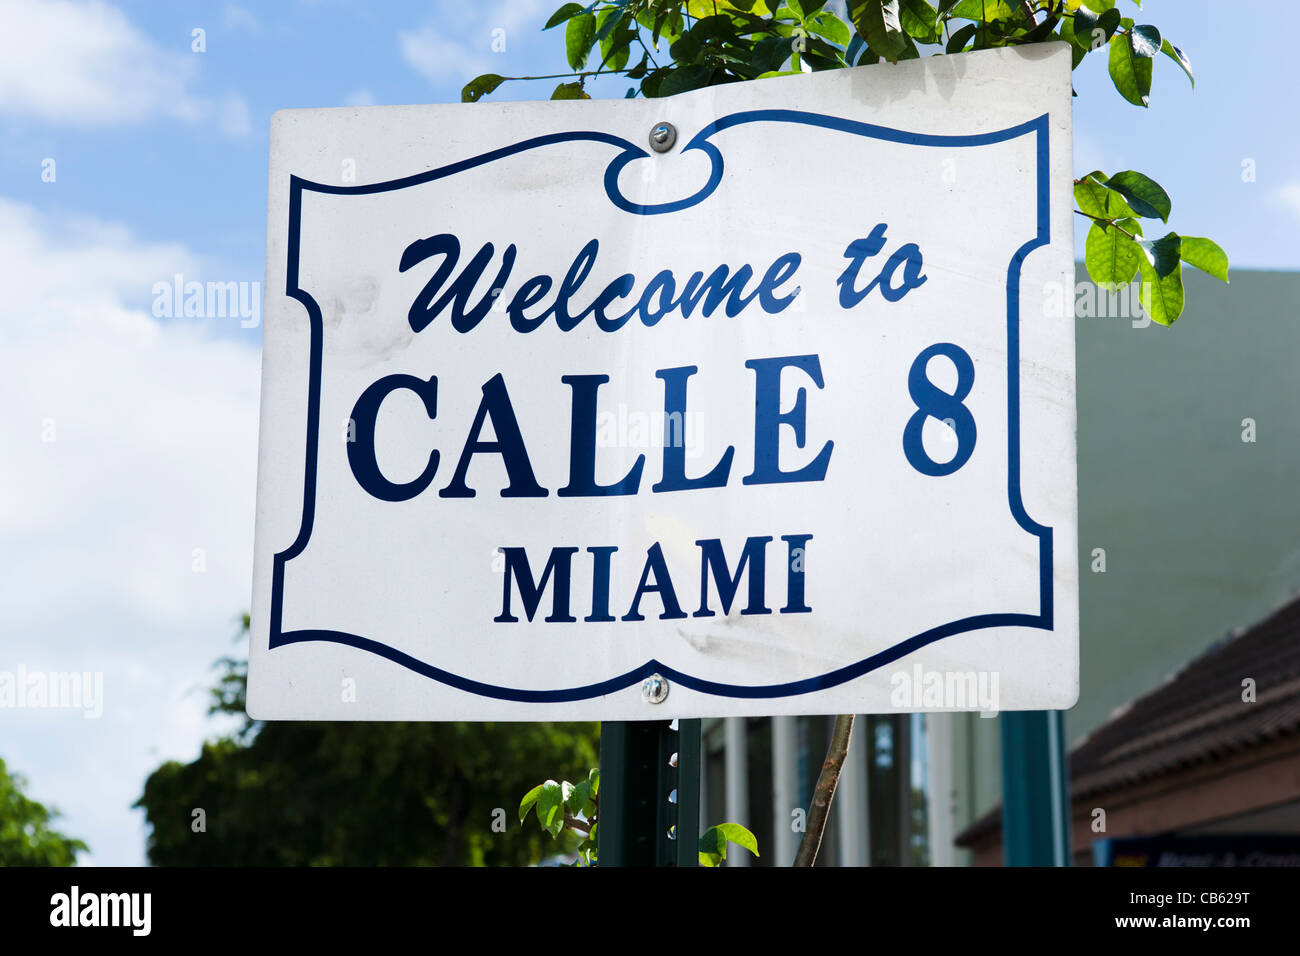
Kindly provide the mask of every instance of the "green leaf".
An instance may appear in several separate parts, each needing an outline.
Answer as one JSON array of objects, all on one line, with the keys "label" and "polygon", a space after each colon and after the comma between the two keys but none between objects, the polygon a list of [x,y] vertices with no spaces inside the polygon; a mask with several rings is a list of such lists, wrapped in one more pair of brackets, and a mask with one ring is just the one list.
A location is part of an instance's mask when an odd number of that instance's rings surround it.
[{"label": "green leaf", "polygon": [[1109,287],[1124,286],[1131,282],[1138,271],[1139,261],[1144,253],[1133,239],[1121,232],[1120,226],[1133,232],[1130,224],[1136,225],[1136,220],[1127,219],[1109,227],[1094,222],[1088,232],[1085,247],[1085,262],[1089,275],[1098,286]]},{"label": "green leaf", "polygon": [[564,4],[552,15],[543,28],[543,30],[548,30],[562,22],[568,20],[584,11],[585,7],[579,3],[570,2]]},{"label": "green leaf", "polygon": [[1170,198],[1163,188],[1152,179],[1136,171],[1128,170],[1119,173],[1105,181],[1107,187],[1120,193],[1137,215],[1147,218],[1157,218],[1167,222],[1172,206]]},{"label": "green leaf", "polygon": [[1105,175],[1099,171],[1094,171],[1081,179],[1074,187],[1074,197],[1079,209],[1088,216],[1109,220],[1136,215],[1121,195],[1105,185]]},{"label": "green leaf", "polygon": [[478,76],[463,87],[461,94],[463,102],[477,102],[481,97],[494,91],[506,79],[499,75],[490,73]]},{"label": "green leaf", "polygon": [[1085,51],[1089,51],[1091,47],[1093,31],[1098,26],[1098,15],[1087,6],[1081,4],[1074,13],[1073,17],[1068,16],[1064,19],[1061,32],[1063,37],[1070,40]]},{"label": "green leaf", "polygon": [[937,10],[924,0],[902,0],[899,11],[900,25],[906,33],[923,43],[937,43],[941,36]]},{"label": "green leaf", "polygon": [[978,29],[977,24],[971,23],[958,29],[952,33],[946,46],[945,51],[950,54],[960,52],[963,50],[966,44],[975,34]]},{"label": "green leaf", "polygon": [[1182,236],[1180,246],[1180,256],[1183,261],[1225,282],[1229,282],[1229,263],[1228,256],[1218,244],[1207,238]]},{"label": "green leaf", "polygon": [[711,828],[700,836],[698,847],[698,862],[700,867],[718,867],[726,858],[726,840],[715,828]]},{"label": "green leaf", "polygon": [[856,0],[849,8],[851,17],[858,30],[867,42],[872,51],[891,62],[896,62],[907,49],[906,37],[902,30],[900,21],[899,0]]},{"label": "green leaf", "polygon": [[540,825],[555,838],[564,827],[564,800],[561,786],[555,780],[548,780],[542,786],[542,790],[536,804],[536,812]]},{"label": "green leaf", "polygon": [[1160,277],[1166,277],[1180,267],[1180,260],[1181,238],[1178,234],[1171,232],[1157,240],[1140,240],[1138,244],[1145,254],[1148,261]]},{"label": "green leaf", "polygon": [[703,47],[704,35],[694,27],[687,31],[670,44],[669,53],[675,66],[680,67],[690,64],[698,57]]},{"label": "green leaf", "polygon": [[[1024,34],[1015,37],[1015,43],[1032,43],[1041,42],[1053,36],[1060,18],[1054,13],[1050,13],[1043,21],[1027,30]],[[1072,51],[1072,55],[1077,51]]]},{"label": "green leaf", "polygon": [[576,816],[582,813],[589,801],[589,782],[584,780],[575,785],[570,785],[565,800],[566,807],[570,813]]},{"label": "green leaf", "polygon": [[582,83],[578,81],[567,83],[560,83],[554,90],[550,98],[553,100],[573,100],[590,99],[589,95],[585,93]]},{"label": "green leaf", "polygon": [[747,850],[758,858],[759,854],[756,837],[753,833],[743,826],[735,823],[724,823],[717,826],[717,829],[721,831],[727,840]]},{"label": "green leaf", "polygon": [[1136,55],[1153,59],[1161,50],[1162,40],[1159,30],[1153,25],[1137,25],[1130,30],[1130,41]]},{"label": "green leaf", "polygon": [[671,68],[661,67],[650,71],[641,81],[641,90],[644,96],[649,97],[657,97],[659,88],[663,80],[672,72]]},{"label": "green leaf", "polygon": [[1087,6],[1081,4],[1072,15],[1067,14],[1062,17],[1060,24],[1060,37],[1073,45],[1072,54],[1073,67],[1077,67],[1087,53],[1099,48],[1107,41],[1114,29],[1112,25],[1109,31],[1100,25],[1098,14]]},{"label": "green leaf", "polygon": [[1195,80],[1190,62],[1185,53],[1180,49],[1172,44],[1166,39],[1162,39],[1161,44],[1161,51],[1177,62],[1186,74],[1194,88]]},{"label": "green leaf", "polygon": [[852,32],[846,24],[832,13],[822,13],[807,22],[809,32],[817,34],[842,47],[846,47],[851,43]]},{"label": "green leaf", "polygon": [[1096,28],[1102,30],[1106,41],[1110,40],[1122,23],[1121,15],[1118,9],[1114,9],[1113,6],[1101,12],[1097,19]]},{"label": "green leaf", "polygon": [[600,776],[599,768],[594,768],[589,771],[588,781],[590,785],[590,794],[592,798],[596,798],[599,792]]},{"label": "green leaf", "polygon": [[[567,23],[565,38],[567,59],[571,69],[580,70],[585,66],[590,51],[595,41],[596,25],[596,17],[588,12],[573,16]],[[551,98],[577,98],[575,97],[553,97]]]},{"label": "green leaf", "polygon": [[519,809],[519,818],[522,823],[525,819],[529,811],[537,802],[546,784],[539,784],[528,792],[521,801]]},{"label": "green leaf", "polygon": [[596,42],[605,40],[622,20],[624,16],[624,11],[616,8],[608,8],[602,12],[598,18],[598,25],[595,37]]},{"label": "green leaf", "polygon": [[777,36],[763,39],[754,44],[751,54],[750,65],[761,74],[773,71],[779,70],[790,57],[792,51],[791,42],[788,38]]},{"label": "green leaf", "polygon": [[689,65],[673,71],[666,76],[659,85],[657,96],[668,96],[707,86],[714,72],[714,68],[706,64]]},{"label": "green leaf", "polygon": [[955,18],[989,22],[1000,20],[1012,19],[1016,14],[1010,3],[1005,0],[962,0],[951,10],[951,15]]},{"label": "green leaf", "polygon": [[1163,325],[1171,325],[1180,315],[1184,306],[1184,293],[1181,270],[1181,263],[1175,256],[1173,268],[1165,275],[1160,274],[1153,261],[1153,256],[1144,255],[1138,260],[1142,284],[1141,300],[1145,309],[1153,320]]},{"label": "green leaf", "polygon": [[1110,76],[1116,88],[1124,98],[1135,105],[1148,106],[1152,77],[1152,57],[1136,53],[1130,34],[1116,34],[1110,40],[1110,50],[1108,64]]},{"label": "green leaf", "polygon": [[733,843],[758,856],[757,842],[755,836],[743,826],[733,823],[724,823],[707,829],[700,837],[698,845],[698,857],[700,866],[716,867],[726,858],[728,842]]},{"label": "green leaf", "polygon": [[[631,43],[636,34],[634,29],[621,27],[602,37],[599,30],[597,36],[601,53],[601,62],[600,69],[619,71],[625,68],[630,57]],[[610,17],[611,22],[615,19]]]}]

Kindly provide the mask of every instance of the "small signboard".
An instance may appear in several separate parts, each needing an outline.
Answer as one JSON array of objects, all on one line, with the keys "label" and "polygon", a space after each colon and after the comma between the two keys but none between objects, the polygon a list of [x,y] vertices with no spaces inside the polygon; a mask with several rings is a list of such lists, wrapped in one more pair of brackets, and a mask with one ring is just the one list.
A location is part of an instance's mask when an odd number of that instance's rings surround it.
[{"label": "small signboard", "polygon": [[264,719],[624,719],[812,713],[1066,708],[1077,698],[1077,586],[1070,51],[1053,43],[721,86],[663,99],[288,110],[273,118],[249,714]]}]

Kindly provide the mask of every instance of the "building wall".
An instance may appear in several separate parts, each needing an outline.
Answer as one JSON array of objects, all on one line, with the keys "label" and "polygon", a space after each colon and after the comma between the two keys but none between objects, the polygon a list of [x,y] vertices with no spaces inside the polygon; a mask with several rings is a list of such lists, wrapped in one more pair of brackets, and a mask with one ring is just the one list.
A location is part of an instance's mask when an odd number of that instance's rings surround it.
[{"label": "building wall", "polygon": [[[1129,321],[1077,318],[1081,593],[1081,697],[1067,718],[1067,735],[1073,741],[1102,722],[1113,710],[1163,680],[1173,670],[1229,632],[1260,619],[1300,590],[1300,274],[1235,270],[1228,286],[1189,269],[1186,276],[1188,309],[1173,327],[1132,328]],[[1106,573],[1090,573],[1093,548],[1106,549]],[[1242,442],[1243,419],[1255,420],[1255,442]]]},{"label": "building wall", "polygon": [[[1067,716],[1067,735],[1071,744],[1226,634],[1261,619],[1300,589],[1300,273],[1234,270],[1230,286],[1186,269],[1187,307],[1173,327],[1134,327],[1131,316],[1077,316],[1078,422],[1081,654],[1079,703]],[[970,737],[954,745],[954,777],[967,785],[955,798],[963,824],[973,821],[1001,800],[994,722],[967,716]],[[1254,442],[1243,441],[1244,419],[1254,420]],[[1104,549],[1105,571],[1093,571],[1096,549]]]}]

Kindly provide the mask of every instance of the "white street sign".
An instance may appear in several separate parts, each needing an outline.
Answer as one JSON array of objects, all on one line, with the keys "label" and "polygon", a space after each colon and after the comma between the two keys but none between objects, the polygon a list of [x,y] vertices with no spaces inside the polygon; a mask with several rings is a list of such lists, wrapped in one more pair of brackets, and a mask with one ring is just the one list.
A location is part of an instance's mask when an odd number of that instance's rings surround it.
[{"label": "white street sign", "polygon": [[[1066,708],[1077,699],[1077,569],[1069,47],[1053,43],[716,87],[665,99],[290,110],[272,120],[263,378],[249,713],[264,719],[623,719],[808,713]],[[667,122],[676,136],[665,153],[651,147],[651,129]],[[648,701],[643,685],[654,674],[666,680],[667,697]]]}]

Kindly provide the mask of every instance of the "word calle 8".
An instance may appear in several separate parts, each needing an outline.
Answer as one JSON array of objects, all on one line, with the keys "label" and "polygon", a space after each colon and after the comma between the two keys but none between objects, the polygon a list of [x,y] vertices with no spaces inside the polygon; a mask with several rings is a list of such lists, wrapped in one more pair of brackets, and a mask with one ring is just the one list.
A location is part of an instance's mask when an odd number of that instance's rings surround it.
[{"label": "word calle 8", "polygon": [[[705,319],[720,309],[733,318],[754,301],[767,314],[778,314],[791,306],[801,289],[787,287],[801,265],[801,256],[793,251],[777,257],[757,280],[750,264],[733,271],[721,264],[707,276],[697,270],[681,287],[671,270],[662,270],[643,286],[629,273],[612,280],[581,310],[573,305],[597,260],[600,245],[595,238],[584,245],[555,289],[550,275],[532,276],[513,288],[509,283],[518,250],[513,244],[504,249],[491,292],[472,305],[469,298],[495,256],[493,243],[485,243],[460,273],[452,277],[460,257],[460,241],[452,234],[442,234],[408,244],[398,267],[404,272],[438,255],[441,261],[410,307],[407,321],[418,333],[447,311],[452,330],[468,334],[491,313],[496,296],[508,298],[507,315],[513,330],[525,335],[552,319],[562,331],[570,331],[589,317],[602,332],[616,332],[635,317],[648,328],[675,312],[688,321],[697,311]],[[754,458],[743,485],[819,481],[825,477],[834,444],[829,440],[801,466],[784,470],[779,463],[781,425],[789,426],[798,448],[805,445],[807,389],[800,386],[793,408],[780,409],[782,375],[802,375],[818,389],[825,388],[819,357],[809,354],[750,359],[743,364],[754,373]],[[480,401],[449,481],[437,492],[441,498],[474,498],[477,492],[466,481],[476,455],[500,455],[508,479],[500,497],[546,497],[550,491],[538,482],[503,374],[497,373],[482,384]],[[438,415],[438,378],[391,373],[374,382],[358,397],[350,416],[348,459],[355,481],[374,498],[398,503],[425,493],[438,474],[441,454],[431,449],[423,472],[407,482],[394,482],[379,470],[374,440],[382,405],[395,391],[408,390],[419,398],[430,420]],[[560,375],[560,382],[571,390],[568,482],[555,491],[560,498],[635,495],[641,491],[645,458],[642,454],[621,481],[601,485],[595,478],[599,388],[612,380],[606,374]],[[840,306],[851,309],[877,289],[884,301],[895,302],[925,282],[921,251],[913,242],[898,247],[866,286],[858,285],[863,264],[885,248],[887,225],[882,223],[847,247],[843,256],[849,262],[837,280]],[[680,441],[664,441],[659,480],[649,487],[653,494],[726,486],[732,474],[734,447],[728,447],[710,471],[692,478],[686,474],[686,452]],[[688,382],[700,369],[696,364],[655,370],[654,376],[663,382],[665,421],[686,421]],[[642,289],[629,309],[616,317],[609,314],[614,301],[630,298],[638,288]],[[495,438],[482,437],[489,422]]]}]

